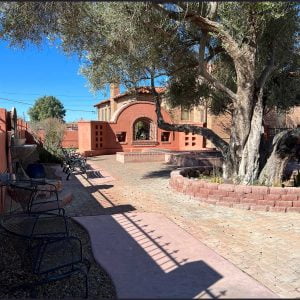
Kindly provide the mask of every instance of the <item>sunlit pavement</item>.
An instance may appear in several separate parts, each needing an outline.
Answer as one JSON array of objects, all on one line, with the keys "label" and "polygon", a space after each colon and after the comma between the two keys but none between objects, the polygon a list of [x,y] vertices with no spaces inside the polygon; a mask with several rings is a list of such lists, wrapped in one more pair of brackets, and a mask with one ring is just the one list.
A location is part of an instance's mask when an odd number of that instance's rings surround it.
[{"label": "sunlit pavement", "polygon": [[300,297],[300,221],[299,214],[293,213],[288,214],[247,211],[224,207],[218,207],[201,203],[197,200],[185,195],[178,194],[169,189],[168,184],[169,172],[173,167],[159,163],[129,163],[125,165],[115,161],[115,155],[90,158],[89,163],[102,174],[106,173],[105,178],[95,178],[93,184],[83,175],[72,176],[72,180],[66,184],[76,191],[73,201],[68,208],[72,216],[77,216],[122,213],[133,211],[140,212],[153,212],[161,214],[168,218],[220,255],[270,289],[276,294],[282,297]]}]

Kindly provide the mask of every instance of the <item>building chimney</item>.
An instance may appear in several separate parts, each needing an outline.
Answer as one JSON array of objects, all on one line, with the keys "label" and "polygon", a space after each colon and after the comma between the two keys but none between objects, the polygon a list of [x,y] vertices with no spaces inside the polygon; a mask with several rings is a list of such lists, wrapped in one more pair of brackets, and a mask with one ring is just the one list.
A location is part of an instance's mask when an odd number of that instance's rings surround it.
[{"label": "building chimney", "polygon": [[110,98],[113,98],[119,94],[120,94],[120,89],[118,84],[112,83],[114,84],[110,84]]},{"label": "building chimney", "polygon": [[120,89],[118,84],[113,83],[111,84],[110,85],[110,118],[116,110],[117,109],[117,105],[114,99],[114,97],[120,94]]}]

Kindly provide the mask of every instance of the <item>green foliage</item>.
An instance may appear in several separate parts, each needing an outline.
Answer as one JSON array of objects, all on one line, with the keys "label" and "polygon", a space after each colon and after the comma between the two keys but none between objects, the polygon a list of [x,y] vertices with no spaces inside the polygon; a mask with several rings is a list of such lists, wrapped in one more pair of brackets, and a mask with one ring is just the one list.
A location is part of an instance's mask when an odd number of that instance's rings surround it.
[{"label": "green foliage", "polygon": [[[102,89],[110,82],[122,83],[129,87],[137,86],[154,74],[158,78],[162,75],[167,76],[168,98],[173,106],[182,105],[188,107],[203,103],[204,99],[209,99],[207,104],[213,114],[218,114],[232,109],[232,104],[226,95],[199,78],[198,56],[201,30],[185,18],[184,12],[188,11],[190,15],[195,14],[207,18],[210,8],[211,2],[181,2],[177,4],[164,4],[165,11],[183,12],[177,21],[170,18],[151,3],[147,2],[132,3],[122,2],[6,2],[0,4],[0,36],[8,41],[14,46],[24,46],[26,40],[39,44],[45,35],[51,41],[58,37],[61,39],[61,48],[67,53],[77,52],[83,60],[81,71],[87,78],[93,89]],[[275,105],[283,109],[299,103],[299,81],[287,76],[287,70],[299,72],[299,63],[291,63],[299,58],[299,45],[296,41],[299,37],[299,5],[294,2],[219,2],[216,21],[236,40],[240,48],[247,46],[256,47],[256,72],[257,78],[271,57],[270,47],[274,45],[277,70],[267,83],[264,90],[265,98],[265,105],[271,107]],[[220,82],[235,92],[237,77],[234,64],[226,52],[221,51],[212,56],[211,61],[214,65],[213,74]],[[224,46],[218,35],[213,33],[206,47],[207,58],[211,54],[211,50]]]},{"label": "green foliage", "polygon": [[56,98],[52,96],[45,96],[36,100],[36,101],[33,107],[29,109],[28,113],[30,117],[31,121],[40,121],[44,120],[48,118],[56,118],[62,120],[63,120],[66,111],[65,110],[62,103]]},{"label": "green foliage", "polygon": [[41,121],[30,124],[30,128],[34,136],[38,140],[41,136],[43,148],[40,152],[40,158],[43,162],[47,162],[45,160],[59,160],[61,156],[61,145],[64,135],[66,129],[66,125],[59,119],[55,118],[49,118]]},{"label": "green foliage", "polygon": [[[164,76],[168,90],[166,94],[171,105],[187,107],[206,103],[211,113],[218,114],[225,112],[231,112],[237,107],[228,96],[202,77],[199,61],[200,42],[204,32],[190,20],[193,15],[207,18],[213,2],[182,2],[164,4],[162,9],[149,2],[130,3],[126,2],[12,2],[0,4],[0,36],[9,41],[11,45],[24,46],[25,41],[40,42],[45,35],[51,42],[58,36],[61,40],[61,49],[66,53],[78,53],[82,58],[83,63],[81,71],[87,78],[93,90],[103,89],[107,83],[122,83],[128,87],[148,84],[151,75],[158,79]],[[299,90],[299,78],[291,77],[290,73],[299,73],[299,5],[295,2],[237,2],[218,2],[218,8],[215,20],[227,34],[231,35],[240,50],[246,51],[255,49],[255,78],[249,78],[249,85],[256,85],[262,72],[272,58],[272,48],[274,48],[274,60],[276,68],[268,78],[263,90],[265,107],[277,107],[283,110],[300,103]],[[226,44],[221,38],[221,34],[210,32],[210,39],[205,46],[205,60],[213,65],[212,74],[218,81],[234,93],[239,89],[246,89],[246,85],[238,87],[238,77],[234,61],[224,49]],[[165,12],[178,13],[178,18],[169,17]]]},{"label": "green foliage", "polygon": [[39,159],[40,163],[60,163],[61,161],[60,156],[56,155],[53,154],[48,151],[44,148],[40,148],[38,151],[39,155]]}]

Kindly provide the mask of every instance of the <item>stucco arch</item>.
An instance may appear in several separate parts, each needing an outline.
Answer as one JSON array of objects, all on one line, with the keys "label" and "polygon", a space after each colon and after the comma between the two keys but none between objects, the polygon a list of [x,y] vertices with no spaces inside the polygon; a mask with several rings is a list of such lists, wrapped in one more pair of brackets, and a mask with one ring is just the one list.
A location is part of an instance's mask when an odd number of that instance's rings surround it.
[{"label": "stucco arch", "polygon": [[[119,108],[115,111],[111,117],[110,122],[113,123],[117,123],[119,118],[124,111],[134,107],[135,106],[139,107],[142,103],[143,107],[144,105],[148,105],[152,106],[152,110],[155,111],[155,103],[148,101],[130,101]],[[172,121],[170,115],[162,108],[161,107],[161,111],[166,122],[172,123]],[[144,117],[147,117],[151,119],[155,122],[151,116],[144,115]]]}]

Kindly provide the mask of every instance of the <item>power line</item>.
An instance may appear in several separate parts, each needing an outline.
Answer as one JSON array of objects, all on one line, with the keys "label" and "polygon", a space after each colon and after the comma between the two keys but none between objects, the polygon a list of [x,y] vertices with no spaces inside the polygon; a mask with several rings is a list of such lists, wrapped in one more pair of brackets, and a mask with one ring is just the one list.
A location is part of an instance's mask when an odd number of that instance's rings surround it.
[{"label": "power line", "polygon": [[[23,95],[38,96],[43,96],[46,94],[34,93],[26,93],[10,92],[3,92],[3,91],[0,93],[7,94]],[[87,99],[88,97],[81,95],[83,96],[75,95],[68,95],[60,94],[56,94],[56,96],[67,97],[78,98],[82,98]],[[95,99],[89,99],[92,100],[97,100]]]},{"label": "power line", "polygon": [[21,101],[11,99],[5,98],[0,97],[1,100],[4,100],[14,102],[23,104],[32,106],[34,104],[30,103],[29,103]]},{"label": "power line", "polygon": [[[7,98],[0,97],[1,100],[5,100],[7,101],[14,102],[26,105],[33,106],[33,104],[31,103],[26,102],[17,100],[15,100]],[[77,110],[65,108],[63,108],[67,111],[72,111],[85,112],[96,113],[95,111],[81,110]]]}]

